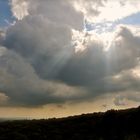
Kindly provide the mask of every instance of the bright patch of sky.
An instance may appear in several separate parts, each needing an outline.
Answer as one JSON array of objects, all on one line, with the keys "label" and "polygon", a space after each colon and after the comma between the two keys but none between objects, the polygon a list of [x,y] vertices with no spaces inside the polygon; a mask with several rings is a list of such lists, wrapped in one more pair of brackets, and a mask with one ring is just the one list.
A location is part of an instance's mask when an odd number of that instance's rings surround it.
[{"label": "bright patch of sky", "polygon": [[11,9],[9,4],[8,0],[0,0],[0,27],[4,27],[9,25],[9,24],[13,22],[14,18],[12,15],[12,13],[10,9]]}]

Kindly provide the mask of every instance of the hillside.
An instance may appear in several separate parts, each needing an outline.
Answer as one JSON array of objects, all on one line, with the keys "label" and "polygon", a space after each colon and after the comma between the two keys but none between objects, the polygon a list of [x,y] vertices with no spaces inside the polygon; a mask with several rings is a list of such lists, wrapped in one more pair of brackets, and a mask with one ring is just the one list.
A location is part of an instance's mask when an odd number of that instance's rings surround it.
[{"label": "hillside", "polygon": [[1,122],[0,125],[0,140],[140,140],[140,107],[136,108],[135,108],[124,110],[120,110],[118,111],[114,110],[110,110],[104,113],[83,114],[83,115],[64,118],[59,119],[39,120],[31,120],[11,121]]}]

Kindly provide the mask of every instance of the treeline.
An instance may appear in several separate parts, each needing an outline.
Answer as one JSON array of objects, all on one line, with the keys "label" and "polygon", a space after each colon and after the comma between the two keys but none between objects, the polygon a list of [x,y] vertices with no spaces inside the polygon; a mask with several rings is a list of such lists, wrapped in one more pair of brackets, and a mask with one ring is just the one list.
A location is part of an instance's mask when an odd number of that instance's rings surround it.
[{"label": "treeline", "polygon": [[136,108],[118,111],[116,110],[110,110],[104,113],[83,114],[79,116],[76,116],[58,119],[40,120],[30,120],[12,121],[0,122],[0,140],[140,140],[140,107]]}]

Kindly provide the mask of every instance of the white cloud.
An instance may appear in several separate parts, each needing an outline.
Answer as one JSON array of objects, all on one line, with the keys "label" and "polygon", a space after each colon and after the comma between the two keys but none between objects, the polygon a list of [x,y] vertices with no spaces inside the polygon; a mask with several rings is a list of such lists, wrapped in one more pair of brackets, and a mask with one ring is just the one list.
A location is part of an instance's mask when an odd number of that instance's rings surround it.
[{"label": "white cloud", "polygon": [[115,0],[117,1],[111,0],[98,0],[100,1],[94,0],[86,0],[88,1],[80,0],[74,0],[76,9],[83,12],[85,16],[85,18],[89,21],[93,23],[99,23],[111,21],[111,22],[116,21],[125,17],[129,16],[138,12],[140,12],[140,2],[137,0],[132,1],[130,0],[126,0],[125,2],[121,0]]},{"label": "white cloud", "polygon": [[26,16],[28,15],[28,1],[26,0],[10,0],[11,9],[14,16],[19,20],[20,20]]},{"label": "white cloud", "polygon": [[83,17],[84,17],[82,12],[76,11],[70,2],[71,1],[65,0],[51,0],[53,1],[47,0],[27,0],[12,0],[11,4],[12,8],[13,15],[18,19],[22,19],[29,14],[30,15],[41,15],[45,18],[47,18],[52,22],[54,22],[60,24],[64,24],[76,29],[81,30],[83,29]]},{"label": "white cloud", "polygon": [[105,23],[117,21],[133,14],[140,12],[140,2],[137,0],[132,1],[130,0],[126,0],[125,2],[121,0],[114,1],[112,0],[86,0],[88,1],[82,0],[74,0],[70,1],[66,0],[55,0],[51,1],[47,0],[46,1],[42,0],[41,1],[37,0],[11,0],[11,5],[13,14],[17,19],[21,19],[28,15],[29,14],[42,15],[46,17],[50,20],[57,23],[66,24],[70,26],[75,29],[82,30],[83,28],[83,21],[85,18],[88,22],[95,23]]},{"label": "white cloud", "polygon": [[123,18],[136,13],[139,12],[140,12],[140,3],[138,1],[134,1],[132,5],[132,2],[129,0],[127,1],[122,5],[121,1],[117,0],[119,1],[115,1],[111,0],[109,1],[106,3],[105,3],[104,7],[101,7],[100,9],[100,13],[99,17],[96,18],[98,19],[94,19],[98,21],[96,22],[103,21],[101,22],[106,21],[115,21]]}]

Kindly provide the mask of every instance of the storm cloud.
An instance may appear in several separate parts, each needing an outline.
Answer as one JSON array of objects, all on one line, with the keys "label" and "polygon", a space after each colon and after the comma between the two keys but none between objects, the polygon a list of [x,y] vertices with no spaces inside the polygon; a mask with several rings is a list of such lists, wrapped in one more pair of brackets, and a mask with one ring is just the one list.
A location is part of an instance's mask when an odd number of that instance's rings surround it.
[{"label": "storm cloud", "polygon": [[[18,0],[12,0],[12,9],[14,16],[18,19],[15,24],[8,27],[5,34],[1,42],[0,53],[0,100],[3,99],[4,101],[2,105],[25,106],[38,106],[53,103],[62,103],[70,101],[81,101],[86,100],[107,94],[116,95],[117,93],[130,91],[139,92],[140,90],[139,86],[140,82],[139,68],[140,62],[140,34],[139,30],[135,31],[136,27],[132,27],[124,25],[117,26],[113,33],[113,38],[109,46],[105,44],[98,34],[84,31],[84,23],[86,15],[83,11],[75,8],[74,0],[70,2],[62,0],[55,1],[44,0],[40,1],[36,0],[23,1],[23,3],[19,3]],[[107,1],[94,1],[90,0],[84,8],[88,9],[89,3],[95,4],[100,7],[104,7]],[[116,104],[123,104],[118,98],[113,102]],[[94,16],[99,16],[98,10],[96,10]],[[78,37],[73,38],[76,32]],[[17,4],[20,8],[14,8]],[[80,51],[76,51],[76,48],[80,48]],[[16,14],[19,10],[21,14]],[[83,1],[79,1],[83,5]],[[85,13],[89,15],[88,12]]]}]

